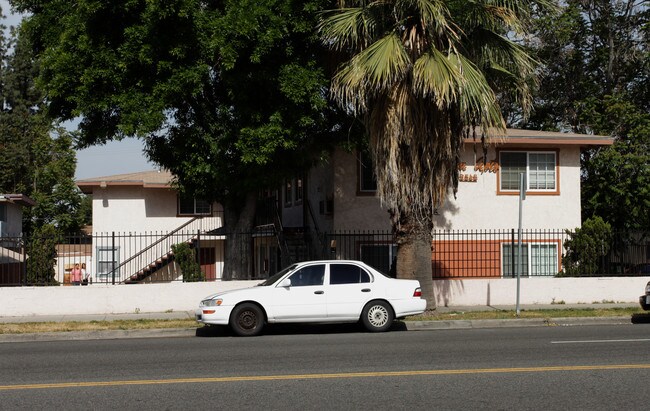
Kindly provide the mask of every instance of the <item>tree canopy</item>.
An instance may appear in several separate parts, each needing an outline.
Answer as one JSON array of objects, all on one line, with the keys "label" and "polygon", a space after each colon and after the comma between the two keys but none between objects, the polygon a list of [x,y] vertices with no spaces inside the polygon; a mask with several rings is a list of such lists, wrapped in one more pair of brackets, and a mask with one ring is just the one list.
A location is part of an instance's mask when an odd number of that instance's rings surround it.
[{"label": "tree canopy", "polygon": [[560,15],[541,15],[535,22],[535,28],[529,48],[542,63],[540,87],[535,92],[535,109],[529,119],[517,124],[523,127],[611,135],[616,138],[614,147],[585,151],[583,158],[582,217],[600,216],[616,230],[647,229],[650,225],[650,165],[650,51],[648,47],[650,8],[647,3],[630,0],[570,0],[563,4]]},{"label": "tree canopy", "polygon": [[330,145],[336,134],[335,112],[329,108],[326,91],[329,80],[324,69],[323,54],[314,36],[315,14],[327,2],[318,0],[304,2],[236,0],[215,3],[198,0],[174,0],[163,3],[140,0],[125,2],[104,2],[92,0],[76,0],[72,8],[69,2],[16,0],[11,2],[21,11],[32,13],[24,25],[44,66],[40,80],[47,94],[49,115],[64,120],[81,116],[79,143],[81,147],[128,137],[144,138],[150,159],[176,174],[181,189],[208,199],[217,199],[232,209],[240,208],[246,193],[275,184],[282,178],[306,167],[319,157],[320,150]]},{"label": "tree canopy", "polygon": [[17,30],[11,29],[9,37],[0,40],[2,55],[0,70],[0,182],[0,192],[25,194],[36,200],[36,206],[24,212],[23,232],[30,233],[36,228],[50,223],[61,233],[76,233],[87,221],[87,209],[89,205],[74,184],[74,177],[76,166],[75,152],[72,148],[72,135],[46,117],[43,92],[34,84],[39,72],[39,66],[29,44],[23,36],[19,36]]}]

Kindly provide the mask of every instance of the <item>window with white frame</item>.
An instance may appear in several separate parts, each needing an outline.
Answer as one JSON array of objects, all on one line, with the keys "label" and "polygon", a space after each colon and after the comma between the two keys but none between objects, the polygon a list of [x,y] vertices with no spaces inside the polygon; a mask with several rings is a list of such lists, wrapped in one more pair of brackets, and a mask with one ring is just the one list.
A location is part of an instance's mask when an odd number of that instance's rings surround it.
[{"label": "window with white frame", "polygon": [[[556,243],[523,243],[521,246],[521,258],[522,270],[519,274],[524,277],[531,276],[554,276],[558,271],[558,255]],[[505,243],[502,246],[502,273],[503,277],[511,278],[516,276],[519,265],[519,244]]]},{"label": "window with white frame", "polygon": [[115,270],[115,277],[116,281],[119,281],[119,247],[114,248],[107,246],[101,246],[97,248],[96,256],[97,260],[96,280],[99,282],[108,282],[112,281],[113,275],[113,270]]},{"label": "window with white frame", "polygon": [[500,160],[500,191],[519,191],[520,175],[523,172],[526,176],[527,190],[534,191],[542,191],[553,192],[557,190],[557,175],[556,171],[557,159],[557,153],[549,151],[543,152],[503,151],[499,152]]},{"label": "window with white frame", "polygon": [[212,212],[211,205],[208,201],[201,199],[179,197],[178,206],[178,215],[210,215]]}]

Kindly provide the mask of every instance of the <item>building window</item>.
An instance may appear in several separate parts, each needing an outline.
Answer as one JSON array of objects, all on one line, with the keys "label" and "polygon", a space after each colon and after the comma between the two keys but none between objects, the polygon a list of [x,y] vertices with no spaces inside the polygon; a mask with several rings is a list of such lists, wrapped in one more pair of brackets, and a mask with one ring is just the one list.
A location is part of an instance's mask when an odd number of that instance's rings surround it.
[{"label": "building window", "polygon": [[211,205],[208,201],[200,199],[179,197],[178,206],[178,215],[212,215]]},{"label": "building window", "polygon": [[360,151],[358,159],[358,190],[360,194],[374,194],[377,189],[377,183],[375,175],[374,175],[372,158],[367,151]]},{"label": "building window", "polygon": [[284,203],[285,207],[291,207],[293,204],[293,184],[292,180],[288,179],[286,179],[284,185]]},{"label": "building window", "polygon": [[527,191],[540,192],[557,192],[557,152],[532,152],[502,151],[499,153],[500,161],[500,191],[505,192],[511,191],[517,193],[520,189],[519,185],[521,172],[525,174],[526,187]]},{"label": "building window", "polygon": [[[519,273],[522,277],[535,276],[554,276],[558,271],[558,263],[557,244],[553,243],[525,243],[521,245],[522,257],[522,266],[523,270]],[[519,263],[519,246],[509,243],[507,244],[502,244],[502,257],[503,277],[511,278],[516,276]],[[515,270],[513,270],[513,256],[514,258],[514,264]]]},{"label": "building window", "polygon": [[97,257],[96,282],[111,282],[113,278],[113,270],[115,270],[115,278],[118,282],[120,278],[119,273],[119,248],[105,247],[97,247],[97,251],[96,255]]},{"label": "building window", "polygon": [[295,199],[294,204],[297,205],[302,204],[304,193],[303,181],[301,178],[297,178],[299,179],[296,179],[295,190]]}]

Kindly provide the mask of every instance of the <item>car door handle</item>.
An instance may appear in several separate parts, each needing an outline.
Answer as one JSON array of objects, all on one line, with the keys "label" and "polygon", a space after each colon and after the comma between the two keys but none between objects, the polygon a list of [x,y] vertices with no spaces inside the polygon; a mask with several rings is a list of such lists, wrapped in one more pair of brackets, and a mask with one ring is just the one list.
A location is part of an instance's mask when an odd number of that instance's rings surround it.
[{"label": "car door handle", "polygon": [[365,288],[360,291],[365,292],[369,292],[372,290],[368,288]]},{"label": "car door handle", "polygon": [[314,291],[314,294],[324,294],[324,291],[320,290],[318,291]]}]

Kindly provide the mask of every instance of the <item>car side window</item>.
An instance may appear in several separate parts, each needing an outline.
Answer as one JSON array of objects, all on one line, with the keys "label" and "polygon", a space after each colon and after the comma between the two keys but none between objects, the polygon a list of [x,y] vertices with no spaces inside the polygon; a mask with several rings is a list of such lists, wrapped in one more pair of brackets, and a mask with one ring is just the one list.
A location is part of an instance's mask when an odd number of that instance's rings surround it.
[{"label": "car side window", "polygon": [[370,283],[370,277],[367,272],[358,266],[349,264],[330,264],[330,285],[342,284],[365,283]]},{"label": "car side window", "polygon": [[289,277],[291,281],[291,287],[302,286],[308,286],[323,285],[324,280],[325,265],[314,265],[312,266],[307,266],[300,269],[294,273]]}]

